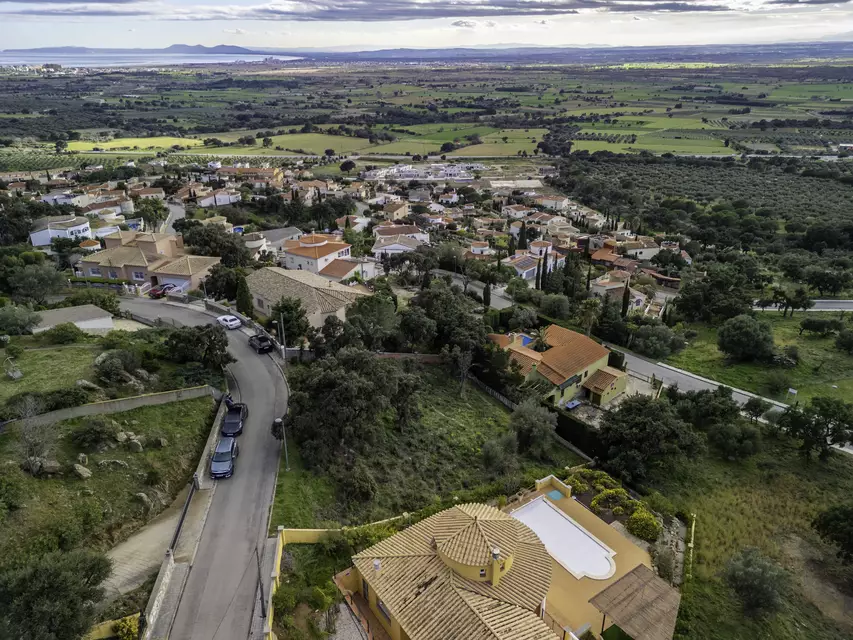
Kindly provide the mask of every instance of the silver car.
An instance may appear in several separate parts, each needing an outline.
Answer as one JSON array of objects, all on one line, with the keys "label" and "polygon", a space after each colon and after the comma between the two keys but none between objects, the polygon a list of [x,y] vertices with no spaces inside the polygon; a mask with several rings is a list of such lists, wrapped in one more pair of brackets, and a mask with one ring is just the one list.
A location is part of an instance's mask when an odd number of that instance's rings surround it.
[{"label": "silver car", "polygon": [[231,477],[234,472],[236,459],[239,454],[239,446],[235,438],[227,437],[219,440],[213,454],[210,465],[210,476],[215,479]]}]

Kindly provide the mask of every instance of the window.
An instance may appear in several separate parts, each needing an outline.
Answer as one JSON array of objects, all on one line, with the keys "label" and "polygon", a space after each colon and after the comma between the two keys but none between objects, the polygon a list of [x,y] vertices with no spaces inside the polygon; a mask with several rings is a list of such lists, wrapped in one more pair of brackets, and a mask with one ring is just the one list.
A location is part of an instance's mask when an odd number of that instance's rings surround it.
[{"label": "window", "polygon": [[142,271],[133,271],[132,274],[132,278],[135,280],[139,281],[143,281],[147,278],[145,278],[145,273]]},{"label": "window", "polygon": [[584,378],[587,378],[588,374],[588,370],[584,372]]},{"label": "window", "polygon": [[479,571],[479,575],[481,578],[485,578],[486,576],[486,569],[480,569]]},{"label": "window", "polygon": [[385,605],[381,599],[377,598],[377,607],[384,617],[390,622],[391,620],[391,616]]},{"label": "window", "polygon": [[365,599],[369,602],[369,586],[366,580],[362,579],[362,583],[363,595]]},{"label": "window", "polygon": [[259,309],[263,309],[264,307],[263,301],[261,298],[257,298],[256,301],[256,305]]},{"label": "window", "polygon": [[101,275],[101,271],[100,268],[95,267],[91,267],[93,268],[90,268],[90,275],[93,276],[99,277]]},{"label": "window", "polygon": [[118,279],[118,273],[114,270],[110,270],[109,273],[109,278],[112,279]]}]

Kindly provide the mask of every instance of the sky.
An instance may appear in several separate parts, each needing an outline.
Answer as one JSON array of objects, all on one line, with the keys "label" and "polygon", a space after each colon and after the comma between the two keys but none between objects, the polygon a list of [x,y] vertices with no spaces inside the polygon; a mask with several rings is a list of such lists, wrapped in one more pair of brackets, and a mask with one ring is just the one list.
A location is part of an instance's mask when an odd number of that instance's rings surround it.
[{"label": "sky", "polygon": [[351,50],[408,47],[458,47],[508,44],[561,46],[602,45],[625,46],[646,45],[764,43],[834,39],[853,40],[853,2],[833,2],[826,0],[271,0],[0,0],[0,49],[64,46],[161,48],[175,43],[212,45],[227,44],[254,47],[347,49]]}]

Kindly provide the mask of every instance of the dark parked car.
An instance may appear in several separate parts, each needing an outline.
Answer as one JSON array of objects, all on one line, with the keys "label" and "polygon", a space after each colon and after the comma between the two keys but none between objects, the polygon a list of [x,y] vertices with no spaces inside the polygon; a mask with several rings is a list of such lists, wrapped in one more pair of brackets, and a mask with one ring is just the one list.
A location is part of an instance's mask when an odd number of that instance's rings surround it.
[{"label": "dark parked car", "polygon": [[173,284],[166,283],[152,287],[148,294],[150,298],[157,299],[164,297],[173,290],[177,287]]},{"label": "dark parked car", "polygon": [[239,447],[235,439],[230,437],[220,439],[217,444],[210,463],[210,474],[212,478],[227,478],[232,476],[234,472],[236,459],[239,454]]},{"label": "dark parked car", "polygon": [[258,354],[270,352],[274,350],[274,342],[268,337],[260,334],[249,337],[249,344]]},{"label": "dark parked car", "polygon": [[221,428],[221,435],[224,437],[234,437],[242,434],[244,421],[248,413],[248,409],[246,405],[242,403],[235,403],[230,406],[225,414]]}]

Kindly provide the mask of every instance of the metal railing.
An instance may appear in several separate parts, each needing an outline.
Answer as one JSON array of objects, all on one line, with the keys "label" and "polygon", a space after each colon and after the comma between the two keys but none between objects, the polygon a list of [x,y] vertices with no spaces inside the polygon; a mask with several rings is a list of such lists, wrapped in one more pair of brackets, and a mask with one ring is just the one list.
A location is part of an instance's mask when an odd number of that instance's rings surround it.
[{"label": "metal railing", "polygon": [[196,490],[197,484],[197,474],[194,474],[190,484],[188,494],[181,512],[175,531],[168,547],[169,551],[173,551],[177,545],[180,534],[187,515],[190,504]]}]

